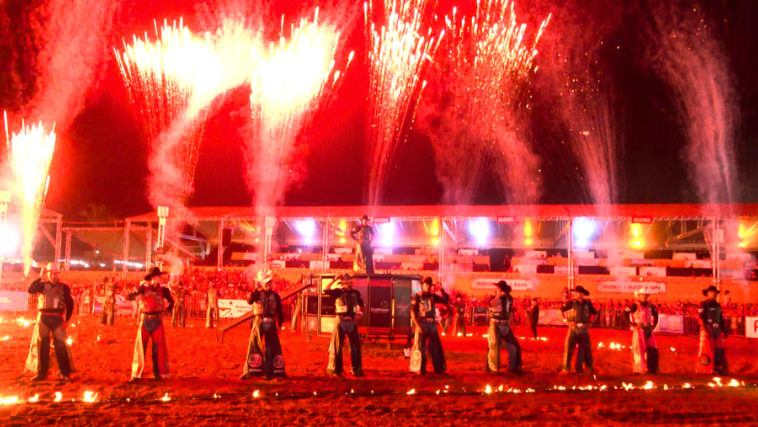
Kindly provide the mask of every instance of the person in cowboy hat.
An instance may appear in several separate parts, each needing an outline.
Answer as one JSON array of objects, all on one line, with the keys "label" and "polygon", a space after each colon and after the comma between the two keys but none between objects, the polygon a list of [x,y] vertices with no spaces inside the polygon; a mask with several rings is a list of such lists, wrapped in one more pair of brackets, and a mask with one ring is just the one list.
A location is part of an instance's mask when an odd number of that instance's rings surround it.
[{"label": "person in cowboy hat", "polygon": [[134,300],[139,296],[141,297],[139,304],[140,318],[132,365],[131,382],[141,378],[144,368],[148,343],[152,338],[152,368],[155,380],[168,379],[170,372],[167,347],[162,319],[164,312],[171,313],[174,305],[174,301],[168,288],[162,286],[163,276],[169,273],[162,272],[159,267],[153,267],[136,290],[127,296],[127,300]]},{"label": "person in cowboy hat", "polygon": [[721,305],[715,300],[720,291],[712,285],[702,291],[703,295],[707,298],[700,304],[698,311],[699,316],[698,321],[700,328],[700,340],[698,362],[696,372],[701,373],[719,375],[723,375],[727,373],[727,364],[724,339],[727,333],[724,322]]},{"label": "person in cowboy hat", "polygon": [[625,312],[631,326],[632,336],[633,374],[643,374],[648,373],[655,374],[659,372],[659,355],[656,340],[653,332],[658,323],[658,312],[656,306],[652,303],[648,301],[649,292],[644,286],[633,293],[637,301],[633,302],[625,308]]},{"label": "person in cowboy hat", "polygon": [[511,295],[511,288],[506,281],[502,280],[496,284],[498,289],[497,294],[489,297],[487,301],[491,313],[488,337],[487,371],[495,373],[499,372],[500,360],[500,350],[503,345],[509,353],[508,372],[518,375],[522,373],[522,361],[520,345],[515,336],[511,327],[512,321],[512,315],[515,310],[513,297]]},{"label": "person in cowboy hat", "polygon": [[253,306],[253,320],[244,370],[241,379],[248,379],[254,376],[261,376],[265,379],[269,379],[286,376],[285,367],[281,344],[278,335],[278,328],[282,325],[284,318],[281,299],[278,293],[272,290],[273,274],[271,270],[260,270],[255,279],[256,287],[249,297],[247,302]]},{"label": "person in cowboy hat", "polygon": [[[361,346],[357,323],[362,316],[364,302],[359,291],[353,288],[355,275],[348,273],[337,277],[328,284],[324,294],[335,298],[335,309],[337,316],[330,342],[327,374],[338,376],[343,374],[343,363],[342,348],[346,335],[349,340],[351,355],[352,374],[357,377],[364,377],[362,366]],[[343,284],[342,288],[335,288],[335,284]]]},{"label": "person in cowboy hat", "polygon": [[28,290],[29,294],[37,295],[38,303],[38,312],[37,321],[34,329],[29,353],[25,365],[25,371],[37,374],[31,381],[41,381],[46,379],[49,368],[51,334],[55,350],[56,357],[61,376],[65,380],[70,380],[73,369],[73,360],[70,347],[67,342],[66,325],[73,314],[74,304],[70,289],[67,285],[59,281],[60,270],[57,263],[53,262],[41,269],[39,278],[33,281]]},{"label": "person in cowboy hat", "polygon": [[576,363],[576,372],[581,373],[585,370],[582,368],[586,365],[588,372],[593,373],[593,363],[590,339],[588,328],[594,321],[597,313],[590,300],[585,298],[591,293],[581,286],[577,286],[572,292],[573,299],[564,304],[561,309],[564,323],[569,327],[565,344],[564,353],[563,368],[560,374],[569,374],[574,349],[578,344],[578,349]]},{"label": "person in cowboy hat", "polygon": [[351,238],[357,242],[356,253],[356,263],[359,270],[363,270],[368,274],[374,274],[373,251],[371,244],[375,233],[373,227],[368,224],[369,218],[364,214],[359,224],[352,228],[349,234]]},{"label": "person in cowboy hat", "polygon": [[214,318],[217,324],[219,321],[219,306],[218,301],[220,296],[220,286],[215,275],[208,279],[208,287],[206,293],[206,328],[212,329],[214,326]]},{"label": "person in cowboy hat", "polygon": [[422,291],[415,294],[411,302],[411,315],[415,331],[414,343],[411,354],[410,371],[422,375],[426,375],[427,353],[427,340],[428,342],[428,350],[431,354],[434,372],[438,374],[444,374],[446,370],[446,364],[442,345],[437,328],[435,304],[449,305],[449,297],[443,288],[439,286],[440,295],[435,293],[435,286],[431,277],[425,277],[422,283]]}]

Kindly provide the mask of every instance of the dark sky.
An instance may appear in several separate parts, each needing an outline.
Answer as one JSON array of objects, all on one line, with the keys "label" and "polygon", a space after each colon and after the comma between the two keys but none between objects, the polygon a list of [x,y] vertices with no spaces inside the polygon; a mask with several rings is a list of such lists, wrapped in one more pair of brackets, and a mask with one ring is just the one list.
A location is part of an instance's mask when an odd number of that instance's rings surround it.
[{"label": "dark sky", "polygon": [[[618,99],[614,113],[622,143],[620,203],[676,203],[697,201],[680,154],[685,141],[674,111],[676,101],[664,82],[644,64],[646,42],[641,23],[654,1],[629,2],[628,6],[603,9],[608,1],[582,0],[585,7],[580,13],[608,14],[619,23],[604,36],[608,49],[600,52]],[[59,134],[47,206],[64,214],[67,220],[84,220],[79,211],[91,205],[104,207],[117,219],[151,210],[146,198],[148,144],[136,113],[131,107],[112,55],[105,58],[99,84],[88,93],[86,105],[68,129]],[[350,7],[356,20],[349,32],[344,50],[356,50],[356,60],[345,75],[341,87],[301,136],[310,148],[305,160],[308,176],[285,196],[287,205],[355,205],[364,202],[362,169],[366,136],[367,80],[362,5],[355,1]],[[704,1],[704,12],[730,64],[741,116],[735,140],[737,152],[741,202],[758,202],[758,173],[754,169],[758,136],[758,84],[755,79],[758,51],[754,28],[758,20],[758,2],[749,0]],[[239,132],[249,111],[248,91],[243,87],[231,92],[207,124],[197,169],[192,206],[250,205],[253,199],[244,181],[243,140]],[[543,192],[540,203],[585,203],[581,171],[562,141],[561,128],[555,117],[555,94],[539,72],[530,86],[534,99],[529,131],[542,161]],[[0,66],[0,107],[11,112],[19,108],[19,91],[33,92],[32,74],[34,51],[34,35],[28,20],[37,3],[27,4],[27,0],[6,0],[1,5],[0,65],[15,57],[14,67]],[[414,128],[395,157],[385,192],[384,204],[439,204],[444,191],[435,176],[434,152],[428,137]],[[152,29],[152,19],[181,18],[194,30],[205,20],[197,10],[213,10],[177,0],[158,1],[124,0],[106,42],[119,47],[121,38]],[[532,23],[546,11],[565,13],[567,2],[517,2],[517,11]],[[277,23],[281,13],[310,15],[311,2],[273,1],[271,17]],[[503,202],[502,189],[487,175],[476,196],[476,203],[493,204]],[[555,33],[564,35],[582,29],[562,29],[559,18],[555,18]],[[559,43],[561,37],[547,37],[544,42]],[[437,12],[446,13],[448,5],[442,1]]]}]

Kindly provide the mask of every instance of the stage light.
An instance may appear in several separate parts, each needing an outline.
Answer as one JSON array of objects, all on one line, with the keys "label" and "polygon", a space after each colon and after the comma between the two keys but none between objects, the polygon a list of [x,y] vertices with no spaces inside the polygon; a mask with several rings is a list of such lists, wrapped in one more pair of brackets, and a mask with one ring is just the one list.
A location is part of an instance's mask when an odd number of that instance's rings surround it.
[{"label": "stage light", "polygon": [[588,246],[589,242],[596,232],[597,226],[595,222],[587,218],[578,218],[574,220],[573,228],[574,242],[575,247],[584,248]]},{"label": "stage light", "polygon": [[474,237],[478,245],[483,246],[490,235],[490,226],[489,221],[485,218],[478,218],[480,219],[469,220],[469,232],[473,238]]},{"label": "stage light", "polygon": [[524,243],[526,244],[524,245],[531,246],[533,244],[533,240],[529,238],[527,238]]},{"label": "stage light", "polygon": [[439,235],[439,223],[438,219],[435,218],[432,223],[431,228],[431,234],[435,236]]},{"label": "stage light", "polygon": [[380,246],[385,247],[392,247],[394,243],[394,237],[396,233],[396,227],[394,222],[391,220],[385,223],[377,224],[378,233],[380,237]]},{"label": "stage light", "polygon": [[525,223],[524,228],[524,233],[525,237],[531,237],[532,233],[532,228],[531,224],[529,220],[528,219]]},{"label": "stage light", "polygon": [[0,226],[0,253],[4,256],[8,256],[17,253],[20,248],[20,238],[19,234],[17,230],[13,228],[11,224],[6,223]]},{"label": "stage light", "polygon": [[439,240],[437,239],[433,239],[432,242],[433,245],[437,245],[439,242]]},{"label": "stage light", "polygon": [[314,220],[299,220],[294,222],[294,227],[302,236],[307,237],[314,237],[316,230],[316,225]]},{"label": "stage light", "polygon": [[741,242],[740,244],[739,242],[739,247],[741,248],[745,248],[746,244],[745,246],[745,242]]},{"label": "stage light", "polygon": [[341,238],[340,240],[341,241],[339,242],[344,244],[346,241],[346,239],[345,238]]}]

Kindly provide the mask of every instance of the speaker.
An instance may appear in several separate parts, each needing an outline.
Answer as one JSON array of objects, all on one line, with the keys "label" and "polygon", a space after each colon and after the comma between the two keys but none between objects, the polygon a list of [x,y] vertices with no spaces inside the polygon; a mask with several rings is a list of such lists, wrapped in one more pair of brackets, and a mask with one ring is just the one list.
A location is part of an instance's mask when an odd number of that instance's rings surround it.
[{"label": "speaker", "polygon": [[223,229],[222,232],[222,246],[226,247],[230,245],[232,241],[232,230],[230,229]]}]

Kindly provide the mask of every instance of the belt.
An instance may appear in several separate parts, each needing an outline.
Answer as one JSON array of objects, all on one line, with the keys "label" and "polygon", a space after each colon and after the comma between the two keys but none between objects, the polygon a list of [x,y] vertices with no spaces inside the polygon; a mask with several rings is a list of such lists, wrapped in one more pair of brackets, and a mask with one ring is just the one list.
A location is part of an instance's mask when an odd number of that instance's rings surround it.
[{"label": "belt", "polygon": [[575,326],[577,328],[586,328],[586,325],[583,323],[575,323],[574,327]]},{"label": "belt", "polygon": [[262,322],[266,322],[267,323],[272,322],[275,320],[271,317],[263,317],[262,320]]},{"label": "belt", "polygon": [[494,319],[490,319],[490,321],[495,323],[502,324],[507,324],[509,321],[506,319],[496,319],[492,318]]},{"label": "belt", "polygon": [[148,320],[157,320],[162,318],[162,315],[160,314],[154,314],[142,313],[143,319]]},{"label": "belt", "polygon": [[40,314],[45,315],[51,315],[58,316],[62,318],[64,317],[64,314],[60,312],[50,312],[40,311]]},{"label": "belt", "polygon": [[436,322],[436,319],[434,318],[425,318],[425,321],[430,322]]}]

